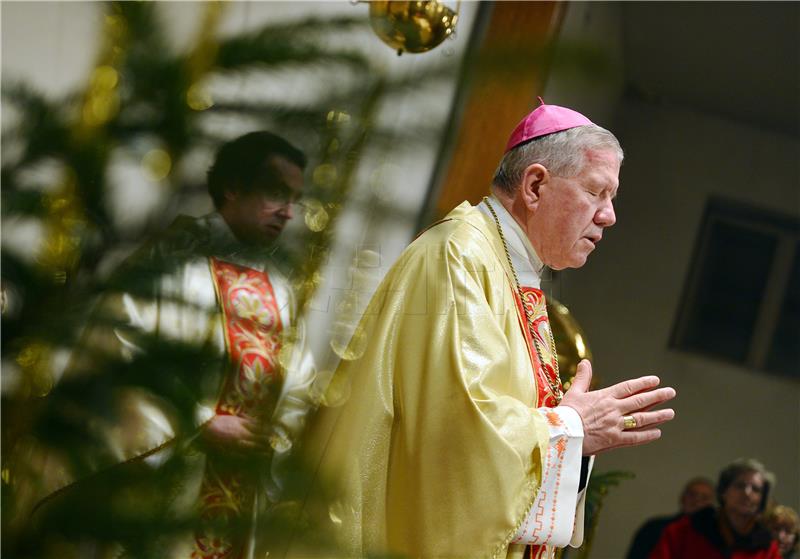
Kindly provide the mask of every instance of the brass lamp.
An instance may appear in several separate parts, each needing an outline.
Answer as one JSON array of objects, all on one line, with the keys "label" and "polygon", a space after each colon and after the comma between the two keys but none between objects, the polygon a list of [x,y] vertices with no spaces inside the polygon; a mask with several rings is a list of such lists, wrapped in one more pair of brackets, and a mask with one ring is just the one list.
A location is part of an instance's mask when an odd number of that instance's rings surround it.
[{"label": "brass lamp", "polygon": [[577,370],[578,363],[583,359],[592,360],[592,353],[588,346],[584,332],[567,307],[551,297],[547,297],[547,311],[556,346],[560,375],[565,391],[569,388]]},{"label": "brass lamp", "polygon": [[397,51],[399,56],[404,52],[419,53],[431,50],[453,34],[457,22],[460,2],[456,3],[455,9],[451,9],[438,0],[429,0],[425,1],[369,1],[370,25],[381,40]]}]

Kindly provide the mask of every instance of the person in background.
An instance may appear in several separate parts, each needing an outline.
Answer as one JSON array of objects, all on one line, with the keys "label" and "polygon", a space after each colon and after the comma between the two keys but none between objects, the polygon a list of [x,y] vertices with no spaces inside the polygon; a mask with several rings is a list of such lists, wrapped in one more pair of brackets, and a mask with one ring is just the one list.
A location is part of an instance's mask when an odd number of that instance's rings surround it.
[{"label": "person in background", "polygon": [[765,523],[772,533],[778,544],[779,550],[783,559],[798,559],[798,548],[800,545],[800,518],[796,512],[790,507],[782,505],[777,505],[770,510],[766,516]]},{"label": "person in background", "polygon": [[739,459],[726,466],[720,473],[717,485],[717,496],[719,508],[708,507],[681,518],[666,526],[649,559],[781,559],[777,544],[768,529],[761,521],[761,516],[767,504],[771,488],[774,484],[774,476],[759,462],[753,459]]},{"label": "person in background", "polygon": [[646,521],[636,532],[626,557],[628,559],[646,559],[658,541],[665,527],[669,524],[685,515],[691,514],[706,507],[713,505],[715,492],[713,482],[706,477],[696,477],[689,480],[684,486],[679,499],[680,511],[674,515],[654,517]]},{"label": "person in background", "polygon": [[[71,418],[76,415],[95,430],[98,439],[76,436],[72,452],[81,462],[50,453],[38,459],[41,498],[33,503],[37,517],[106,517],[113,526],[131,522],[125,515],[119,521],[108,503],[120,502],[120,514],[134,515],[124,496],[134,493],[164,522],[176,522],[175,533],[167,532],[156,556],[201,559],[264,557],[265,536],[255,528],[280,503],[286,460],[311,405],[309,388],[315,373],[298,316],[291,284],[274,257],[277,239],[290,219],[304,186],[305,155],[286,140],[267,131],[254,131],[222,144],[208,173],[208,188],[216,210],[200,218],[181,216],[164,232],[138,250],[122,266],[101,301],[67,372],[73,377],[91,374],[97,379],[86,384],[97,396],[85,406],[54,415],[55,427],[72,434]],[[111,534],[101,534],[102,541],[79,542],[82,557],[107,557],[126,549],[126,556],[141,556],[128,547],[154,538],[140,519],[118,543]],[[99,487],[96,499],[86,494],[89,487]],[[199,516],[191,531],[180,527]],[[148,374],[162,380],[151,389]],[[131,490],[130,479],[147,480]],[[73,463],[90,465],[80,470]]]}]

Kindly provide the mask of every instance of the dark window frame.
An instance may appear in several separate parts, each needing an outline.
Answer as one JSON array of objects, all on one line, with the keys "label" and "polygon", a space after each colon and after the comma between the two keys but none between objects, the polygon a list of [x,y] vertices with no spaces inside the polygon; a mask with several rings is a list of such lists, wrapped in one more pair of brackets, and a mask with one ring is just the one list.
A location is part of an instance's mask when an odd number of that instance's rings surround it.
[{"label": "dark window frame", "polygon": [[[790,276],[796,255],[800,253],[800,219],[771,210],[766,210],[743,203],[712,196],[707,203],[695,241],[693,252],[669,342],[669,348],[683,352],[700,355],[781,376],[800,379],[800,370],[793,374],[767,368],[770,352],[781,315],[781,310],[788,295]],[[704,276],[706,259],[714,228],[719,222],[775,237],[776,244],[763,294],[744,360],[740,360],[709,351],[705,351],[688,346],[687,340],[693,308],[702,289],[701,280]]]}]

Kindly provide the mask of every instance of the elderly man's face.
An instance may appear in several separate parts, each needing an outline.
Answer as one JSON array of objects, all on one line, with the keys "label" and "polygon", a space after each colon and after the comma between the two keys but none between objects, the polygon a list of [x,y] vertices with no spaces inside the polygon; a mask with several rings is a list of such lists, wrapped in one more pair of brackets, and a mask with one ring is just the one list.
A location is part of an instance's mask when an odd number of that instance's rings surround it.
[{"label": "elderly man's face", "polygon": [[580,174],[570,178],[557,177],[550,175],[550,179],[539,187],[539,200],[535,222],[529,231],[533,245],[543,262],[553,269],[576,268],[583,266],[587,258],[602,238],[604,228],[609,227],[616,222],[613,201],[618,190],[620,162],[613,150],[588,150],[586,154],[585,164]]},{"label": "elderly man's face", "polygon": [[293,205],[301,195],[304,181],[302,169],[285,158],[277,156],[272,159],[271,164],[275,173],[275,184],[265,185],[264,191],[246,192],[227,192],[225,203],[220,212],[238,239],[247,244],[267,244],[275,240],[286,224],[293,216]]}]

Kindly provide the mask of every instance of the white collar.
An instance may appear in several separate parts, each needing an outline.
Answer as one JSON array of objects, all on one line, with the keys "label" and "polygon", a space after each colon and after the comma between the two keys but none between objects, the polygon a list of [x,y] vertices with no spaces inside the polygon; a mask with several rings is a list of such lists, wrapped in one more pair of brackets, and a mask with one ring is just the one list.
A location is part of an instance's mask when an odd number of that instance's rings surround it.
[{"label": "white collar", "polygon": [[226,261],[264,272],[268,265],[270,256],[275,252],[276,246],[260,247],[251,248],[241,244],[237,239],[220,212],[215,211],[200,218],[207,228],[211,246],[219,248],[218,253]]},{"label": "white collar", "polygon": [[[527,236],[514,218],[495,196],[489,196],[489,202],[495,211],[500,222],[513,264],[521,285],[539,288],[542,274],[545,266],[537,254]],[[485,203],[480,203],[477,208],[493,220],[490,210]]]},{"label": "white collar", "polygon": [[201,218],[207,224],[211,242],[215,244],[218,243],[223,246],[227,245],[231,246],[239,243],[230,228],[221,214],[215,211],[206,215]]}]

